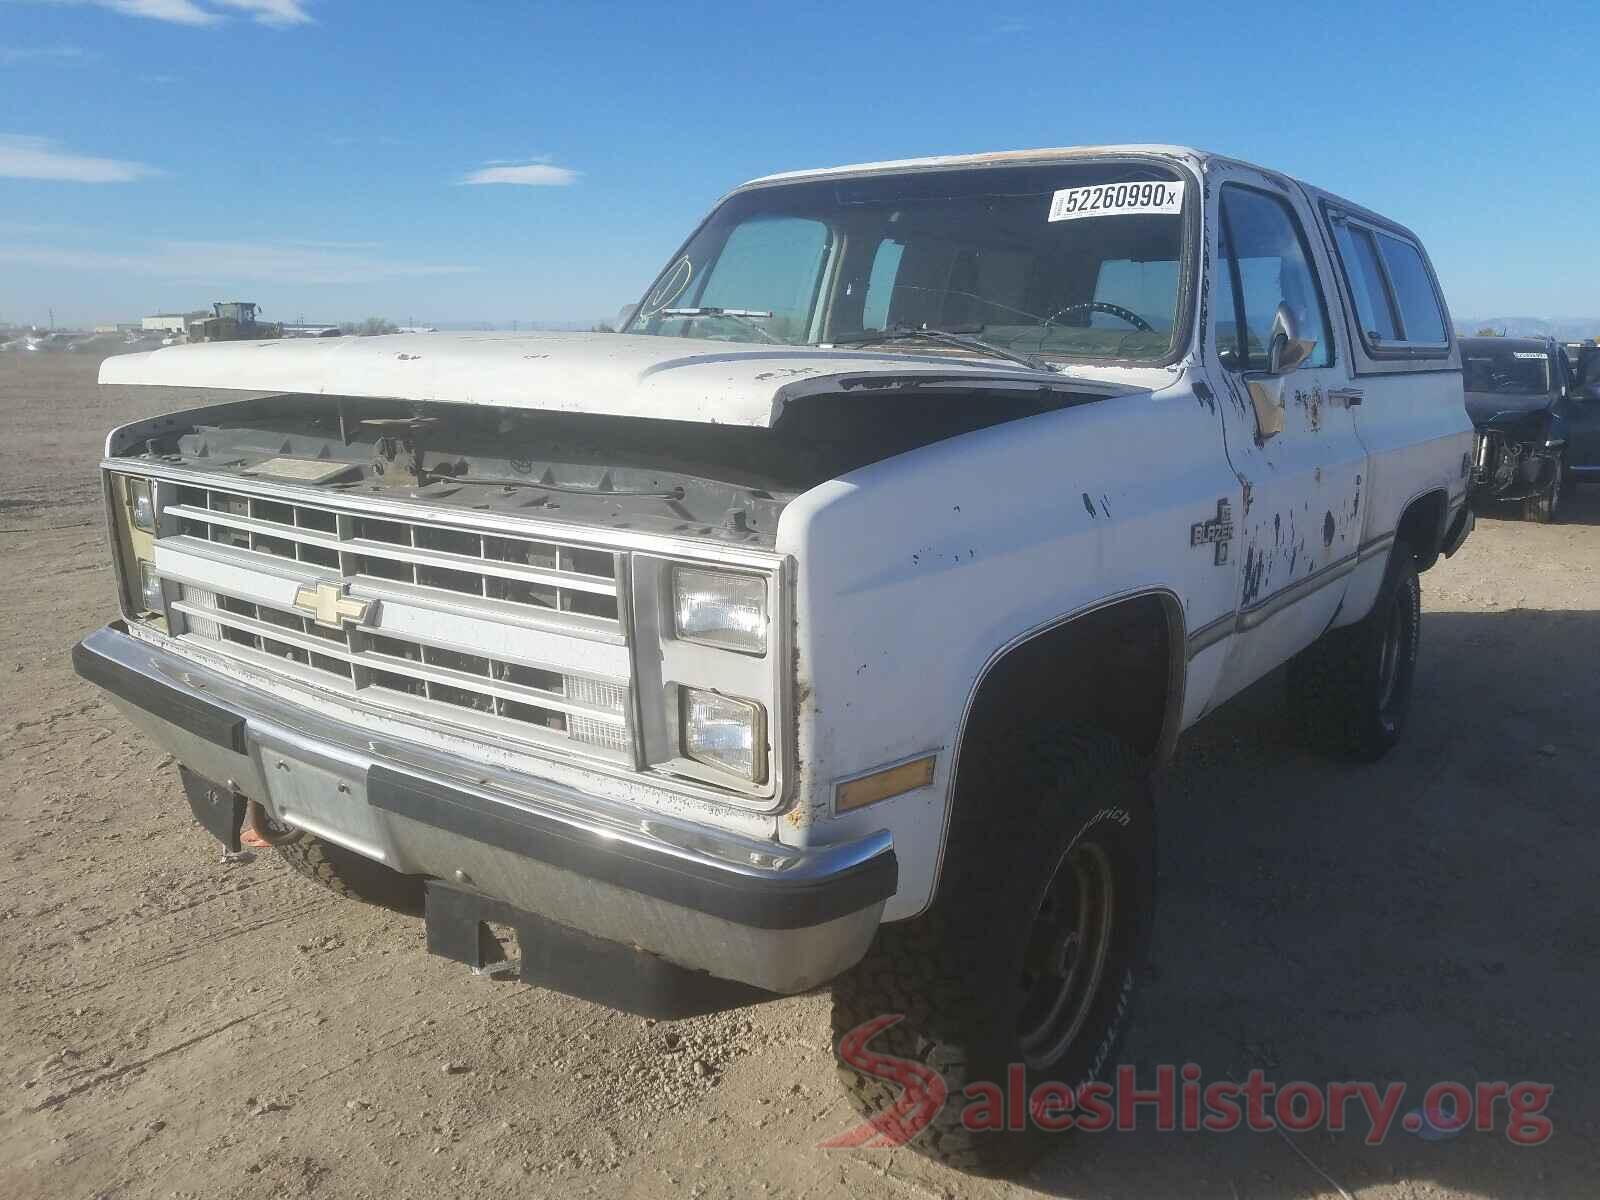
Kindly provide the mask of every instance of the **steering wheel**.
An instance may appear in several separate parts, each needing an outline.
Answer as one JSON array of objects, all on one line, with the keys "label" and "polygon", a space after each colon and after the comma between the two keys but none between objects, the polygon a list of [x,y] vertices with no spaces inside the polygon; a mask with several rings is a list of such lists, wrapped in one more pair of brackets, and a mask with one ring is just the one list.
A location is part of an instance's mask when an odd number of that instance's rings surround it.
[{"label": "steering wheel", "polygon": [[1142,332],[1154,332],[1153,326],[1138,314],[1121,306],[1105,302],[1093,301],[1069,305],[1050,314],[1041,324],[1041,328],[1048,327],[1061,317],[1074,313],[1084,311],[1105,313],[1126,321]]}]

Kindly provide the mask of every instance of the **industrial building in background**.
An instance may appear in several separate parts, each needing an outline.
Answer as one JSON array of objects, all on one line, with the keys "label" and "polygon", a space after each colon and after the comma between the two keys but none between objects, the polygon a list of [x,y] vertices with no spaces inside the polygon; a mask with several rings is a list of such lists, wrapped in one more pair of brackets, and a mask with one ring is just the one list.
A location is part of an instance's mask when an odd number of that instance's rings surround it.
[{"label": "industrial building in background", "polygon": [[143,317],[141,323],[144,332],[172,334],[185,334],[191,321],[205,318],[208,314],[203,309],[185,313],[159,313]]}]

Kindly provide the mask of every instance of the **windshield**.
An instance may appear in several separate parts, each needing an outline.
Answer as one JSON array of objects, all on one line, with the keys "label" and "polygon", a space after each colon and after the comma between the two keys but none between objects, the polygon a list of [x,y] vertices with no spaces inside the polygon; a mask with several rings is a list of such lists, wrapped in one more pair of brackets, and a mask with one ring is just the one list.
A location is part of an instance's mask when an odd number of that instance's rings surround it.
[{"label": "windshield", "polygon": [[1541,407],[1548,401],[1551,388],[1549,359],[1547,353],[1464,342],[1462,350],[1464,385],[1466,391],[1504,398],[1503,409]]},{"label": "windshield", "polygon": [[768,186],[735,195],[718,208],[653,285],[625,332],[787,345],[871,342],[871,333],[903,334],[881,348],[918,353],[969,353],[967,349],[902,336],[910,328],[959,332],[1014,351],[1045,356],[1158,362],[1175,351],[1186,240],[1183,212],[1198,199],[1175,171],[1150,164],[1102,161],[1026,167],[974,168]]}]

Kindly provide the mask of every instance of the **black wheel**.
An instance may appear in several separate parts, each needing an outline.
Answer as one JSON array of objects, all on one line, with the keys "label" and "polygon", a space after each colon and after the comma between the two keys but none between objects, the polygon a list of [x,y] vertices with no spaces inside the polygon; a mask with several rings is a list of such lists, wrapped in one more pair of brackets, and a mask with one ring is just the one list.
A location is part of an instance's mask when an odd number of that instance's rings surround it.
[{"label": "black wheel", "polygon": [[1289,683],[1292,701],[1310,738],[1321,747],[1365,762],[1377,761],[1399,742],[1408,713],[1420,640],[1420,583],[1413,554],[1405,542],[1394,543],[1386,574],[1372,611],[1359,623],[1330,631],[1290,662]]},{"label": "black wheel", "polygon": [[[842,1084],[855,1107],[868,1121],[905,1117],[902,1081],[932,1069],[942,1077],[946,1103],[906,1144],[932,1159],[979,1173],[1002,1173],[1023,1167],[1052,1143],[1043,1121],[1026,1120],[1022,1130],[988,1128],[962,1089],[985,1082],[1005,1089],[1020,1070],[1028,1103],[1042,1083],[1054,1081],[1075,1089],[1113,1070],[1148,941],[1153,909],[1154,833],[1146,770],[1114,739],[1094,730],[1053,725],[963,747],[961,781],[936,903],[923,917],[884,926],[864,961],[834,984],[832,1025]],[[860,1031],[877,1028],[865,1046],[877,1068],[863,1072]]]},{"label": "black wheel", "polygon": [[1543,492],[1524,501],[1523,519],[1539,523],[1553,523],[1559,519],[1564,489],[1569,478],[1565,457],[1563,453],[1553,463],[1550,482]]},{"label": "black wheel", "polygon": [[422,915],[424,906],[424,879],[420,876],[402,874],[382,864],[302,831],[298,837],[275,845],[274,849],[294,870],[340,896],[376,905],[409,915]]}]

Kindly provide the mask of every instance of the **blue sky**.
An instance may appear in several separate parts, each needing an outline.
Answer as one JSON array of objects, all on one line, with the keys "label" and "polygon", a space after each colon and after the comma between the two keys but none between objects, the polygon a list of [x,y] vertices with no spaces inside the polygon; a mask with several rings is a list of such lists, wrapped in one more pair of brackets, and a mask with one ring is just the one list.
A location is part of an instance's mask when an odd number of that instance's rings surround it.
[{"label": "blue sky", "polygon": [[1384,211],[1423,235],[1456,315],[1600,315],[1600,84],[1593,2],[1506,7],[1473,0],[1441,4],[1205,4],[1144,0],[1003,7],[927,0],[911,5],[627,2],[562,5],[486,0],[440,3],[333,0],[0,0],[0,321],[92,322],[202,306],[225,296],[258,300],[271,318],[519,322],[605,318],[636,296],[704,210],[729,186],[770,171],[891,157],[1069,144],[1152,141],[1196,144],[1280,168]]}]

